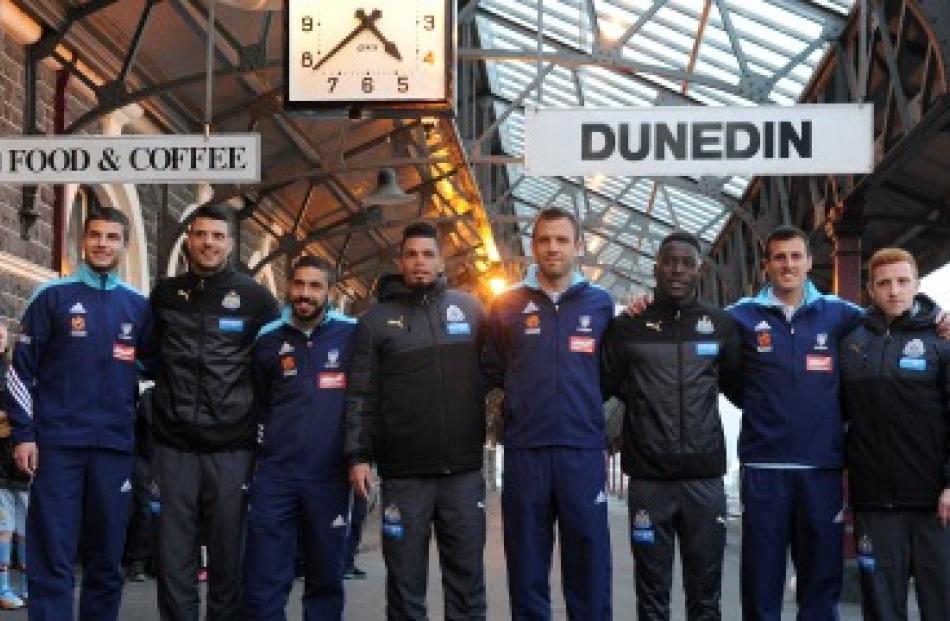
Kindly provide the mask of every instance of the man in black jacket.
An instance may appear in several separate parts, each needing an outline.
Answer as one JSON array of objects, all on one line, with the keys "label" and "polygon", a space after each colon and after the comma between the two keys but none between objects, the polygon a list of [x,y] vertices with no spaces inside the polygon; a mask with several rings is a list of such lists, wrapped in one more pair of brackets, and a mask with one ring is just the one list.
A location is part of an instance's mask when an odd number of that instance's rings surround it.
[{"label": "man in black jacket", "polygon": [[700,264],[699,240],[691,234],[675,231],[662,240],[654,269],[657,284],[654,302],[635,318],[624,313],[612,322],[602,346],[602,380],[605,396],[615,395],[625,400],[626,410],[623,428],[622,467],[630,477],[629,511],[639,619],[652,621],[669,620],[675,538],[679,537],[688,620],[720,620],[721,575],[725,540],[726,501],[722,477],[726,470],[726,455],[718,402],[721,388],[735,400],[741,389],[736,382],[740,367],[741,344],[737,327],[727,312],[697,301],[697,287]]},{"label": "man in black jacket", "polygon": [[441,274],[444,267],[436,228],[421,222],[405,228],[399,262],[401,275],[383,277],[378,286],[378,302],[360,318],[355,338],[346,415],[345,454],[351,465],[350,478],[356,492],[366,497],[372,478],[369,462],[376,461],[382,482],[383,552],[387,568],[387,619],[426,619],[426,593],[429,543],[433,525],[440,554],[446,619],[485,619],[486,610],[483,559],[485,536],[483,450],[485,429],[484,404],[479,362],[485,312],[475,297],[447,288]]},{"label": "man in black jacket", "polygon": [[241,597],[241,576],[247,487],[256,440],[257,423],[250,369],[252,344],[260,328],[278,316],[277,302],[266,289],[228,264],[234,243],[232,211],[224,205],[208,205],[198,208],[186,234],[185,243],[189,265],[188,273],[158,282],[150,297],[156,329],[154,412],[154,476],[158,482],[161,502],[159,521],[159,608],[163,621],[193,621],[198,619],[199,603],[196,580],[201,535],[207,545],[209,566],[208,619],[226,620],[239,618]]},{"label": "man in black jacket", "polygon": [[917,292],[919,284],[915,259],[903,249],[884,248],[870,258],[868,290],[874,305],[861,322],[845,339],[842,347],[843,399],[845,415],[849,423],[847,434],[847,459],[851,503],[855,512],[855,529],[864,618],[873,621],[907,619],[908,578],[914,577],[918,604],[924,621],[950,620],[950,484],[950,344],[936,336],[934,325],[938,310],[929,298]]}]

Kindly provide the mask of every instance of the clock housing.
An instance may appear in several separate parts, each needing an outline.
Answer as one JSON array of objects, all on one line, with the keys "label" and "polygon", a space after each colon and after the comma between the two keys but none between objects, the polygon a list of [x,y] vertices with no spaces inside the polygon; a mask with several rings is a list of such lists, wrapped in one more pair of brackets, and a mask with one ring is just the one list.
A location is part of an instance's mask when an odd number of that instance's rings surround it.
[{"label": "clock housing", "polygon": [[285,28],[284,103],[286,109],[298,112],[344,112],[352,116],[391,116],[404,117],[413,112],[429,115],[450,114],[454,109],[456,49],[455,4],[453,0],[285,0],[284,24]]}]

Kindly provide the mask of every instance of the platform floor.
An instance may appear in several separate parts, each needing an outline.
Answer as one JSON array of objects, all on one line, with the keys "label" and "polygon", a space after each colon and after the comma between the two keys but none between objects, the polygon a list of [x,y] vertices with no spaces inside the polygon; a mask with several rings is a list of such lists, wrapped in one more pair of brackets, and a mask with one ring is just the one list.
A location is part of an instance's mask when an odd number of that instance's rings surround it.
[{"label": "platform floor", "polygon": [[[363,546],[356,564],[369,573],[367,581],[347,581],[347,619],[358,621],[384,619],[384,568],[379,545],[378,512],[369,516]],[[627,544],[626,507],[624,503],[611,498],[610,519],[614,556],[614,619],[631,620],[635,618],[635,600],[633,590],[633,565]],[[509,619],[505,566],[502,545],[499,495],[490,492],[488,506],[488,541],[486,557],[489,620]],[[124,592],[121,619],[132,621],[157,621],[155,582],[150,580],[142,584],[128,583]],[[730,531],[724,568],[723,603],[723,619],[729,621],[739,620],[739,590],[738,586],[739,554],[737,529],[733,527]],[[429,611],[431,620],[443,619],[438,564],[433,543],[430,567]],[[560,595],[559,564],[555,553],[555,564],[552,573],[552,598],[556,619],[566,619],[563,601]],[[288,607],[288,620],[301,619],[299,601],[302,582],[296,582]],[[685,620],[684,606],[679,577],[677,576],[675,586],[673,620]],[[842,604],[841,619],[847,621],[861,619],[859,607],[853,604]],[[26,611],[0,612],[0,620],[26,621]],[[784,619],[794,619],[793,594],[787,593]],[[917,618],[915,609],[912,618]]]}]

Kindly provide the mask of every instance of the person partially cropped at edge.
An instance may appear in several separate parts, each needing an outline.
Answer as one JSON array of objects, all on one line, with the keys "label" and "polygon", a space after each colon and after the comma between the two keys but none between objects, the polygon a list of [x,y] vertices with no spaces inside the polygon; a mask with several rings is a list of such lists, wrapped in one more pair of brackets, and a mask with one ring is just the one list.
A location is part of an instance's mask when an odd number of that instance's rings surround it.
[{"label": "person partially cropped at edge", "polygon": [[929,297],[920,293],[916,261],[910,253],[894,247],[875,251],[868,264],[868,292],[873,304],[859,326],[843,339],[841,354],[844,415],[847,422],[846,446],[850,499],[855,515],[854,532],[860,576],[863,618],[869,621],[897,621],[907,618],[908,583],[913,576],[918,606],[923,621],[950,620],[950,413],[950,344],[936,336],[933,326],[939,309]]}]

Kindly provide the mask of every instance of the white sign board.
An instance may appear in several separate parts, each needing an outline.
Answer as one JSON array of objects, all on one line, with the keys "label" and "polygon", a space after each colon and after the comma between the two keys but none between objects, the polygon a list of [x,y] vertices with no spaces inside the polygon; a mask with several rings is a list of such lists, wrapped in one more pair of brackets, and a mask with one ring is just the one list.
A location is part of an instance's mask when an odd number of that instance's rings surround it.
[{"label": "white sign board", "polygon": [[678,176],[787,175],[869,173],[873,168],[873,104],[803,104],[792,106],[689,106],[607,109],[583,108],[529,109],[526,113],[525,173],[534,176],[575,176],[601,174],[620,176]]},{"label": "white sign board", "polygon": [[0,182],[23,184],[98,183],[144,183],[185,184],[198,182],[219,183],[257,183],[261,180],[260,134],[213,134],[206,139],[204,135],[52,136],[0,136]]}]

